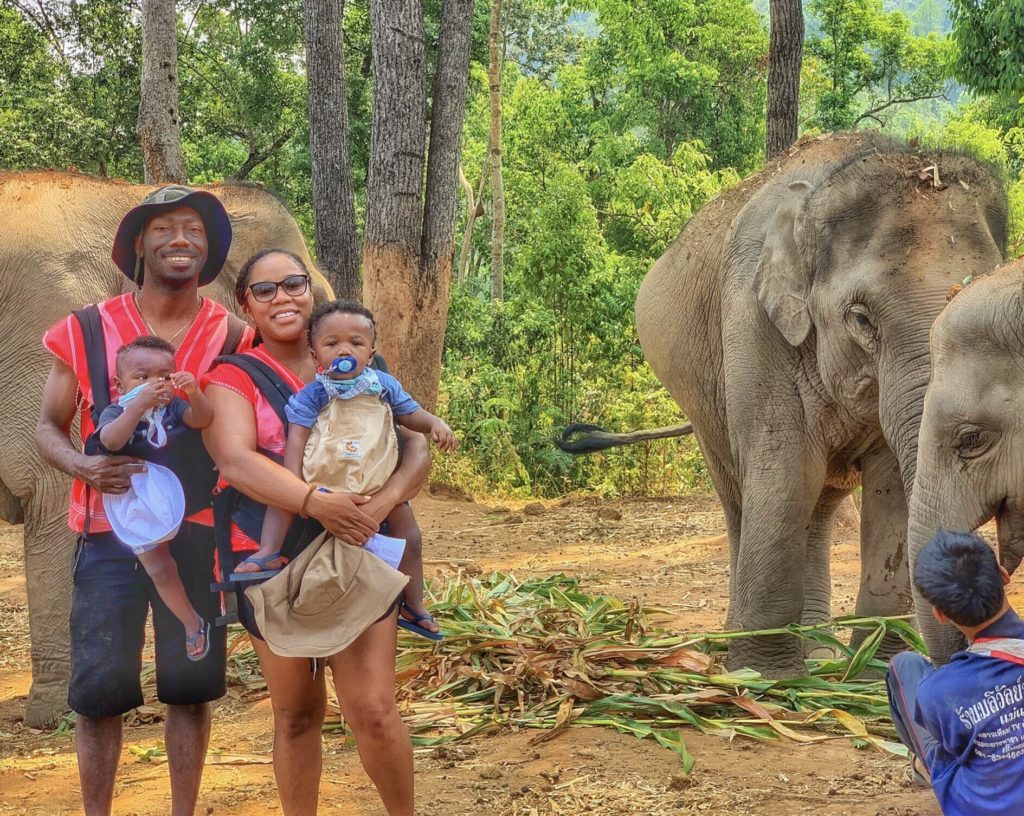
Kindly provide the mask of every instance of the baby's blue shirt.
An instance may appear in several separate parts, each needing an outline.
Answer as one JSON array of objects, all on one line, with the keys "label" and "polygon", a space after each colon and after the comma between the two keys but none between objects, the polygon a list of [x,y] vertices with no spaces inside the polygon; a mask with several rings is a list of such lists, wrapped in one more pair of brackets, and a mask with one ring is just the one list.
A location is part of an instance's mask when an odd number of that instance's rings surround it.
[{"label": "baby's blue shirt", "polygon": [[[289,399],[285,409],[286,416],[289,422],[311,429],[315,425],[317,417],[329,402],[330,396],[321,382],[314,381],[303,388]],[[383,372],[373,371],[383,388],[381,398],[389,404],[395,417],[407,415],[420,410],[420,406],[402,387],[397,379]]]}]

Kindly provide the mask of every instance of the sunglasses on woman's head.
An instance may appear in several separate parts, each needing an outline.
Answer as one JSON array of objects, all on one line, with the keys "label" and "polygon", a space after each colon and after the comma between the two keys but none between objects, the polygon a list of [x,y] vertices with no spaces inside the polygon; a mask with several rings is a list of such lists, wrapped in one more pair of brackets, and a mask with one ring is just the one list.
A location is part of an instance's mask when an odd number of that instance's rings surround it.
[{"label": "sunglasses on woman's head", "polygon": [[279,286],[289,296],[300,296],[307,291],[309,284],[309,276],[304,274],[296,274],[288,277],[279,282],[263,281],[249,285],[248,289],[256,301],[267,302],[275,299]]}]

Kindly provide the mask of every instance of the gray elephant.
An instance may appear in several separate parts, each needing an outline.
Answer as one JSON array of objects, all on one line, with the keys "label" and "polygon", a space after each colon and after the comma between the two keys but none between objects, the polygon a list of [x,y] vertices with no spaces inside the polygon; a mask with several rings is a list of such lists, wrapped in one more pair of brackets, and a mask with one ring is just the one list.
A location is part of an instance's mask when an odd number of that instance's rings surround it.
[{"label": "gray elephant", "polygon": [[[998,178],[970,158],[940,152],[919,154],[898,143],[861,133],[806,140],[753,177],[710,202],[692,219],[644,279],[635,304],[641,347],[656,374],[689,418],[723,506],[730,544],[730,600],[727,626],[746,631],[822,622],[830,618],[830,534],[835,511],[843,499],[862,481],[861,579],[856,609],[862,615],[906,613],[911,603],[906,554],[907,492],[913,483],[921,408],[929,373],[928,332],[954,282],[1002,261],[1007,231],[1007,198]],[[804,673],[801,643],[791,635],[732,641],[727,665],[751,667],[773,678]]]},{"label": "gray elephant", "polygon": [[[1012,573],[1024,557],[1024,258],[970,283],[951,302],[936,321],[931,334],[932,377],[925,398],[920,433],[916,475],[910,505],[909,536],[911,564],[918,553],[940,527],[955,531],[970,531],[995,518],[999,561]],[[929,613],[930,606],[914,592],[919,626],[934,661],[942,664],[965,642],[954,627],[939,625]]]},{"label": "gray elephant", "polygon": [[[121,218],[154,188],[72,174],[35,172],[0,174],[0,378],[0,518],[12,523],[25,522],[24,550],[29,602],[33,678],[25,722],[36,727],[53,723],[65,710],[69,660],[68,623],[71,593],[71,561],[74,539],[67,525],[68,478],[43,464],[35,447],[35,429],[43,387],[52,359],[40,342],[45,329],[75,308],[114,296],[132,285],[110,261],[114,233]],[[295,221],[276,198],[256,185],[215,185],[209,188],[221,198],[231,217],[235,237],[222,275],[201,293],[234,308],[233,285],[240,266],[253,253],[267,247],[285,247],[309,261],[309,255]],[[314,285],[319,298],[331,291],[325,280],[314,272]]]}]

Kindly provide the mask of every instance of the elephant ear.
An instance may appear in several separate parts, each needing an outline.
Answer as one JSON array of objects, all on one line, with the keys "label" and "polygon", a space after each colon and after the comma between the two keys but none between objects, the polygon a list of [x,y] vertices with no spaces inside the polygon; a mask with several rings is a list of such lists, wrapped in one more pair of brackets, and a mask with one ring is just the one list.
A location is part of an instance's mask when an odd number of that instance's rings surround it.
[{"label": "elephant ear", "polygon": [[771,219],[752,283],[757,299],[779,331],[792,346],[800,346],[812,327],[807,304],[811,283],[808,263],[801,253],[797,239],[797,232],[802,226],[801,211],[812,186],[808,181],[795,181],[788,185]]}]

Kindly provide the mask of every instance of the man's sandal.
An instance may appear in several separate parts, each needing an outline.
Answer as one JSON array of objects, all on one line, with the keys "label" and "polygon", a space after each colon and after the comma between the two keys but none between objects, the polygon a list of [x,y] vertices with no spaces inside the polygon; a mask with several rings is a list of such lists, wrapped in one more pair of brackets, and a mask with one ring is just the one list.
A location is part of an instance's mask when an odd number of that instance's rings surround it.
[{"label": "man's sandal", "polygon": [[914,754],[910,754],[909,775],[912,783],[920,787],[931,788],[930,775],[923,759]]},{"label": "man's sandal", "polygon": [[[434,632],[421,625],[423,621],[429,621],[437,624],[435,619],[429,612],[419,616],[414,612],[405,604],[401,603],[399,609],[398,622],[398,626],[432,641],[441,641],[444,637],[441,632]],[[403,611],[407,612],[412,618],[407,618],[402,615]]]},{"label": "man's sandal", "polygon": [[[186,633],[185,637],[186,643],[186,655],[190,661],[197,662],[202,660],[209,654],[211,646],[210,639],[210,623],[204,620],[201,626],[194,634],[190,635]],[[193,653],[198,644],[202,638],[203,645],[200,651]]]},{"label": "man's sandal", "polygon": [[[236,567],[246,564],[255,564],[261,570],[253,572],[232,572],[227,580],[234,582],[243,582],[267,579],[281,572],[283,565],[287,565],[287,559],[279,553],[274,553],[266,556],[251,555],[240,562]],[[267,569],[267,565],[276,561],[281,561],[282,567],[274,569]]]}]

